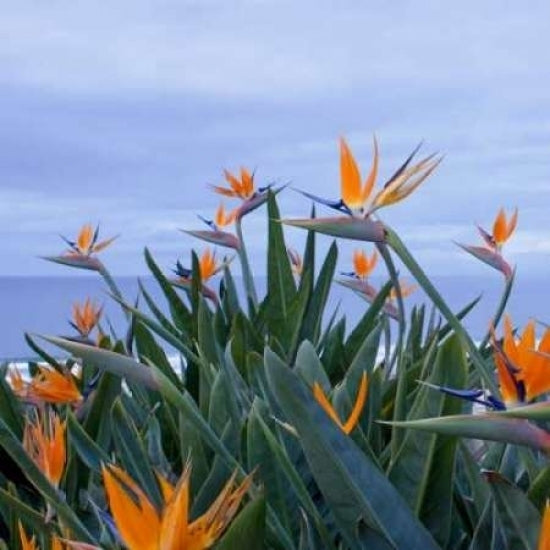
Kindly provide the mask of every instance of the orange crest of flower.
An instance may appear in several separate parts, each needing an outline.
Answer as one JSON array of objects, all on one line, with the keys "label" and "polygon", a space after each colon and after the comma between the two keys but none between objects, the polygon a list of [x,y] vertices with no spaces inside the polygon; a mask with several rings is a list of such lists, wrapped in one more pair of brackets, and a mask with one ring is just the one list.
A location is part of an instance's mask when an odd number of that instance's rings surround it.
[{"label": "orange crest of flower", "polygon": [[370,257],[361,249],[356,249],[353,254],[354,275],[361,279],[366,279],[372,272],[377,265],[378,257],[376,250],[375,250]]},{"label": "orange crest of flower", "polygon": [[79,333],[84,338],[88,337],[89,335],[98,323],[102,313],[102,307],[95,306],[89,298],[83,304],[75,303],[73,306],[73,316],[71,324]]},{"label": "orange crest of flower", "polygon": [[510,317],[506,316],[504,322],[504,335],[501,348],[497,343],[493,334],[494,360],[497,368],[502,396],[506,403],[515,403],[523,401],[529,401],[546,392],[550,391],[550,334],[550,329],[546,330],[537,347],[535,325],[533,320],[527,324],[523,332],[519,337],[515,337]]},{"label": "orange crest of flower", "polygon": [[226,213],[224,205],[221,203],[216,212],[215,216],[214,223],[217,228],[222,228],[231,225],[235,220],[237,215],[238,209],[234,209],[228,213]]},{"label": "orange crest of flower", "polygon": [[190,500],[190,466],[186,467],[176,486],[172,486],[166,479],[159,477],[164,500],[163,508],[159,513],[143,491],[127,473],[115,466],[103,466],[103,478],[108,501],[115,523],[122,539],[129,550],[200,550],[210,548],[217,540],[234,517],[244,496],[250,487],[252,480],[251,474],[245,478],[239,486],[235,484],[236,473],[233,474],[208,510],[194,521],[189,522]]},{"label": "orange crest of flower", "polygon": [[35,463],[52,485],[58,487],[63,474],[66,460],[65,430],[66,426],[55,413],[51,412],[45,413],[34,422],[27,420],[24,431],[23,441],[23,445],[28,455]]},{"label": "orange crest of flower", "polygon": [[378,209],[398,202],[409,196],[435,169],[441,161],[442,157],[436,158],[434,154],[430,155],[419,162],[410,166],[411,161],[418,148],[410,155],[404,163],[373,198],[370,206],[367,205],[375,184],[378,171],[379,156],[377,141],[374,137],[374,151],[372,165],[364,184],[363,184],[357,163],[349,147],[344,139],[340,139],[341,200],[353,215],[366,216]]},{"label": "orange crest of flower", "polygon": [[109,246],[117,237],[117,236],[101,241],[98,240],[99,227],[93,228],[91,224],[85,224],[80,230],[75,241],[65,239],[71,248],[67,251],[67,255],[72,256],[83,256],[87,257],[94,253],[100,252]]},{"label": "orange crest of flower", "polygon": [[20,521],[18,521],[18,528],[20,537],[21,545],[22,550],[39,550],[34,536],[32,538],[28,538],[24,529]]},{"label": "orange crest of flower", "polygon": [[374,140],[374,156],[372,165],[368,177],[363,185],[359,168],[355,159],[350,149],[345,140],[341,137],[340,142],[340,163],[341,185],[341,197],[346,206],[352,211],[357,211],[362,212],[366,203],[370,196],[376,180],[378,169],[378,145],[375,137]]},{"label": "orange crest of flower", "polygon": [[70,372],[62,373],[55,369],[43,366],[38,366],[38,372],[28,384],[27,391],[29,397],[51,403],[56,403],[60,404],[77,402],[82,400],[82,396]]},{"label": "orange crest of flower", "polygon": [[240,178],[233,175],[230,171],[224,170],[224,177],[229,184],[229,188],[220,186],[212,186],[215,192],[224,196],[234,198],[239,198],[243,200],[251,199],[255,191],[254,180],[254,175],[249,172],[246,168],[240,168]]},{"label": "orange crest of flower", "polygon": [[537,549],[540,550],[550,550],[550,501],[547,500],[544,512],[540,529],[538,544]]},{"label": "orange crest of flower", "polygon": [[204,283],[218,272],[220,268],[220,266],[217,262],[215,255],[208,247],[201,256],[199,260],[199,264],[201,280]]},{"label": "orange crest of flower", "polygon": [[345,433],[349,435],[358,423],[367,398],[368,386],[368,380],[366,372],[363,372],[361,379],[354,406],[346,422],[342,423],[337,413],[320,386],[316,381],[313,385],[313,396],[326,413],[340,428]]},{"label": "orange crest of flower", "polygon": [[497,248],[501,248],[504,243],[508,240],[516,229],[518,217],[518,210],[516,209],[508,221],[505,211],[501,208],[498,213],[493,225],[493,232],[492,234],[493,240]]}]

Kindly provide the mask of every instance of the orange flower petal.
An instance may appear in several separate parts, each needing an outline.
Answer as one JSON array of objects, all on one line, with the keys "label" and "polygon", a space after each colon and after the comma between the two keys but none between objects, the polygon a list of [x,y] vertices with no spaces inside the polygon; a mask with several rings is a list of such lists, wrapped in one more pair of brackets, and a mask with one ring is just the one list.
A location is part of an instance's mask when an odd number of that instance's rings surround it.
[{"label": "orange flower petal", "polygon": [[348,208],[353,209],[357,209],[363,206],[361,186],[361,178],[359,169],[352,153],[345,140],[341,137],[340,142],[340,162],[341,184],[341,198]]},{"label": "orange flower petal", "polygon": [[86,255],[90,252],[94,231],[91,224],[85,224],[81,229],[77,237],[77,246],[79,250],[82,254]]},{"label": "orange flower petal", "polygon": [[519,398],[515,381],[513,376],[506,365],[505,358],[496,349],[493,357],[497,368],[497,373],[499,380],[500,391],[503,401],[508,404],[513,404],[518,402]]},{"label": "orange flower petal", "polygon": [[540,529],[537,550],[550,550],[550,501],[547,501],[545,507]]},{"label": "orange flower petal", "polygon": [[343,427],[343,431],[347,434],[351,433],[351,432],[357,424],[364,407],[367,398],[368,386],[368,381],[366,372],[363,372],[359,388],[354,406],[351,413]]},{"label": "orange flower petal", "polygon": [[374,139],[374,148],[373,163],[368,177],[362,190],[361,197],[362,204],[365,204],[371,194],[377,177],[379,156],[378,144],[375,136]]},{"label": "orange flower petal", "polygon": [[314,397],[318,403],[323,409],[330,418],[342,429],[343,429],[342,423],[334,409],[332,405],[324,393],[320,385],[316,381],[313,385],[313,393]]},{"label": "orange flower petal", "polygon": [[160,533],[160,520],[157,512],[145,494],[131,478],[120,468],[111,465],[102,467],[103,478],[109,506],[118,530],[122,539],[129,550],[158,550],[158,544]]}]

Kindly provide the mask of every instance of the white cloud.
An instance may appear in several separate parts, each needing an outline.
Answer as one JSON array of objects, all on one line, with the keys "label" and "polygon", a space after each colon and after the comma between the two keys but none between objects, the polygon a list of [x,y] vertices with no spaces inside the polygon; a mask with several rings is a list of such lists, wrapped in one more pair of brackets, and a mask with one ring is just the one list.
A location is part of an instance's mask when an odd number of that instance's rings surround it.
[{"label": "white cloud", "polygon": [[[505,79],[502,95],[509,95],[512,76],[515,88],[528,89],[535,81],[532,67],[544,67],[548,4],[535,1],[527,11],[524,7],[491,2],[481,5],[471,2],[449,5],[432,2],[424,3],[421,10],[415,2],[392,4],[362,3],[335,6],[330,2],[161,3],[118,2],[111,4],[57,2],[26,9],[22,3],[4,9],[0,29],[3,39],[3,53],[0,60],[6,80],[60,90],[95,91],[139,89],[247,97],[260,96],[272,99],[355,91],[361,89],[363,94],[384,85],[389,91],[407,82],[408,87],[427,89],[431,86],[451,88],[473,82],[477,86]],[[541,90],[540,79],[535,89]]]}]

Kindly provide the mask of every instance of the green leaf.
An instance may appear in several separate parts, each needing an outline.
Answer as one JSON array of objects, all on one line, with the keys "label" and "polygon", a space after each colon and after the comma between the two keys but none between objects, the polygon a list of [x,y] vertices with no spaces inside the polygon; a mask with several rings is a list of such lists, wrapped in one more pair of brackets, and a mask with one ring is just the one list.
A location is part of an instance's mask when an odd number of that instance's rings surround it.
[{"label": "green leaf", "polygon": [[330,381],[318,356],[311,342],[306,340],[301,343],[296,357],[294,369],[309,386],[313,386],[316,381],[318,383],[326,394],[332,390]]},{"label": "green leaf", "polygon": [[[249,470],[256,465],[260,470],[260,476],[269,494],[272,490],[275,494],[275,498],[281,499],[281,495],[288,493],[281,484],[281,478],[276,474],[280,471],[284,473],[288,482],[286,486],[291,488],[298,498],[301,506],[311,517],[319,535],[328,549],[332,546],[331,538],[320,514],[301,476],[290,459],[283,444],[278,441],[260,411],[259,401],[255,401],[249,420],[248,428],[249,458]],[[280,510],[284,507],[274,502],[275,509]]]},{"label": "green leaf", "polygon": [[[389,471],[389,478],[417,515],[430,530],[438,542],[445,548],[450,534],[456,439],[425,432],[408,431]],[[434,370],[428,381],[432,384],[462,389],[467,381],[467,366],[465,354],[459,339],[455,334],[443,344],[438,353]],[[411,420],[428,417],[438,417],[462,411],[462,403],[457,399],[440,392],[435,392],[430,386],[422,386],[418,392],[407,418]]]},{"label": "green leaf", "polygon": [[379,542],[381,536],[396,547],[411,550],[425,550],[438,548],[431,536],[412,514],[409,508],[381,471],[360,450],[355,443],[340,430],[319,406],[293,372],[270,351],[266,350],[265,359],[269,383],[288,420],[296,429],[303,449],[315,479],[339,525],[346,542],[354,548],[360,548],[357,531],[357,522],[362,519]]},{"label": "green leaf", "polygon": [[259,495],[252,501],[246,505],[232,522],[228,530],[215,547],[218,550],[234,550],[238,548],[245,548],[248,550],[262,550],[264,546],[266,507],[264,495]]},{"label": "green leaf", "polygon": [[134,336],[138,355],[142,361],[152,363],[166,376],[167,376],[176,387],[182,387],[182,382],[178,377],[171,365],[164,350],[159,346],[150,332],[143,323],[138,321],[135,326]]},{"label": "green leaf", "polygon": [[110,461],[109,456],[102,447],[97,444],[81,426],[72,413],[69,413],[67,418],[68,434],[71,446],[75,450],[82,461],[89,469],[93,470],[97,473],[101,473],[101,465]]},{"label": "green leaf", "polygon": [[485,363],[471,337],[454,314],[427,276],[395,232],[388,227],[385,227],[386,241],[409,270],[418,283],[438,308],[454,330],[463,341],[468,350],[471,360],[480,376],[493,395],[498,396],[499,391],[493,375],[492,370],[489,365]]},{"label": "green leaf", "polygon": [[271,306],[274,311],[280,312],[282,319],[287,318],[287,308],[296,292],[296,288],[290,262],[285,244],[283,232],[281,224],[278,222],[280,215],[274,194],[269,192],[267,204],[269,221],[268,228],[268,254],[267,277],[267,286],[269,293]]},{"label": "green leaf", "polygon": [[495,500],[495,505],[504,533],[504,539],[509,550],[536,550],[541,518],[538,511],[521,490],[511,484],[497,472],[487,472],[486,475]]},{"label": "green leaf", "polygon": [[147,494],[158,510],[162,510],[164,501],[160,489],[158,481],[152,469],[145,445],[139,432],[133,420],[125,409],[120,400],[116,399],[111,412],[113,424],[114,442],[117,449],[117,453],[124,465],[124,470],[128,472],[131,477],[134,478]]},{"label": "green leaf", "polygon": [[144,250],[145,261],[163,292],[167,301],[176,326],[182,331],[191,335],[192,327],[192,321],[191,314],[174,289],[172,285],[162,272],[154,260],[148,249],[146,247]]},{"label": "green leaf", "polygon": [[[314,288],[308,305],[306,315],[300,336],[302,340],[308,339],[317,344],[319,339],[322,321],[336,267],[338,254],[338,250],[335,242],[333,242],[330,247],[322,266]],[[306,258],[304,258],[304,268],[306,268]],[[311,265],[311,271],[313,274],[313,265]]]}]

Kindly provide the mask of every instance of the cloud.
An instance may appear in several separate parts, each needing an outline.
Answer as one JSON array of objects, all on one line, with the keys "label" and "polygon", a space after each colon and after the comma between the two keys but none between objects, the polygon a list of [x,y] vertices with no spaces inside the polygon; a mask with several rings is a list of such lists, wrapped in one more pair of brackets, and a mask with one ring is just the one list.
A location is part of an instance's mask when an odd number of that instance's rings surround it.
[{"label": "cloud", "polygon": [[[95,3],[34,5],[32,12],[20,4],[5,9],[0,27],[4,40],[2,62],[4,78],[10,81],[57,90],[71,90],[84,93],[112,90],[157,90],[244,97],[294,98],[312,93],[328,95],[362,89],[369,91],[383,84],[389,93],[396,93],[392,87],[407,82],[409,87],[425,89],[434,86],[451,89],[469,82],[483,85],[513,76],[516,88],[526,89],[535,82],[532,66],[545,66],[545,22],[549,14],[547,3],[534,2],[527,11],[523,7],[490,2],[482,5],[466,2],[449,6],[434,2],[426,2],[420,12],[416,2],[403,2],[398,5],[371,3],[348,4],[335,10],[332,2],[303,2],[298,4],[287,2],[177,2],[147,3],[121,2],[99,6]],[[505,96],[512,91],[507,87],[501,90]]]},{"label": "cloud", "polygon": [[[481,4],[470,1],[449,5],[429,0],[419,10],[417,2],[341,4],[336,10],[333,2],[238,1],[131,2],[124,0],[111,5],[86,2],[26,6],[20,3],[4,8],[0,26],[5,43],[0,58],[0,103],[0,248],[5,260],[1,272],[51,273],[33,258],[60,244],[57,233],[72,234],[84,221],[101,222],[104,233],[123,233],[110,260],[118,273],[142,271],[141,247],[146,244],[157,249],[166,267],[194,246],[177,229],[197,225],[196,212],[210,215],[219,202],[205,187],[221,178],[222,168],[238,169],[241,163],[257,169],[259,181],[291,181],[294,187],[329,197],[339,196],[337,139],[345,134],[365,174],[371,161],[373,131],[379,138],[381,150],[380,186],[423,137],[425,154],[438,149],[447,156],[435,174],[407,201],[380,214],[431,267],[447,271],[458,260],[451,241],[477,242],[474,222],[489,228],[499,206],[520,208],[520,228],[508,250],[516,258],[541,270],[548,245],[547,201],[550,190],[550,107],[546,95],[550,77],[544,70],[550,40],[545,30],[550,4],[537,0],[526,8],[492,1]],[[261,252],[267,236],[263,211],[247,220],[249,247],[259,270],[265,270]],[[280,198],[282,212],[301,217],[309,211],[310,202],[288,189]],[[342,243],[341,261],[345,262],[354,243]],[[301,232],[288,232],[298,247],[304,241]],[[324,248],[331,240],[319,238]]]}]

